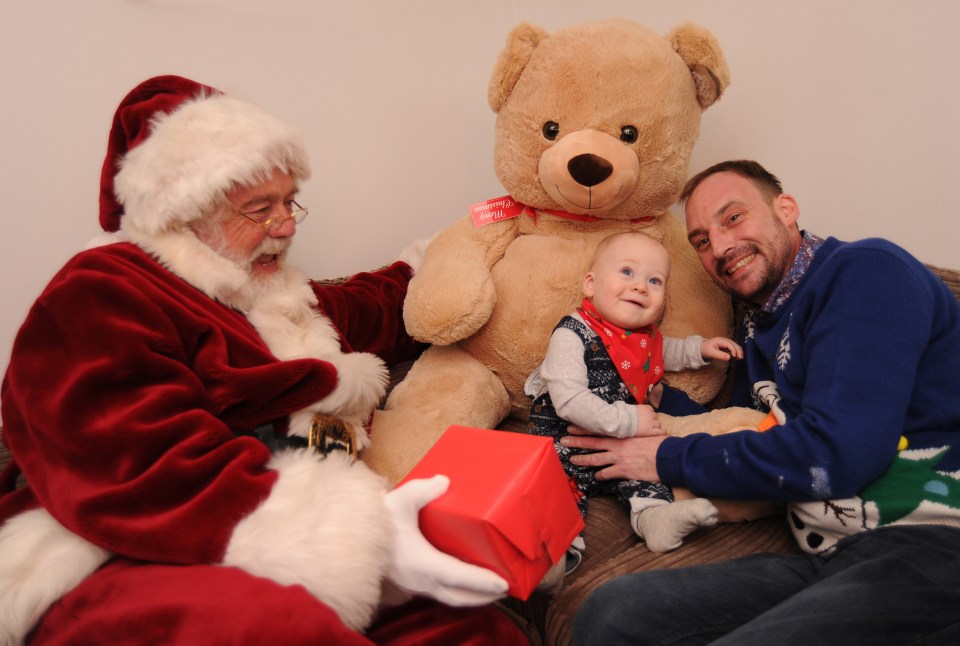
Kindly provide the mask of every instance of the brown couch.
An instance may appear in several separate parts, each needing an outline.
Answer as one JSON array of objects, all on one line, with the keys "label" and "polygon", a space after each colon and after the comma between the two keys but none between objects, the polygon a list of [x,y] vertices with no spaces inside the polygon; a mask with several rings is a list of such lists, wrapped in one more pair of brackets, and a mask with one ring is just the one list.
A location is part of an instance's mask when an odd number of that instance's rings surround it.
[{"label": "brown couch", "polygon": [[[523,617],[535,628],[545,646],[565,646],[571,644],[571,623],[576,609],[589,593],[604,581],[621,574],[651,569],[682,567],[725,560],[753,553],[768,551],[791,553],[798,551],[782,515],[749,522],[719,525],[690,535],[678,550],[665,554],[654,554],[638,541],[628,525],[627,512],[612,498],[591,499],[584,536],[587,547],[582,564],[565,581],[559,592],[550,599],[536,593],[524,603],[509,599],[503,603]],[[960,271],[929,266],[940,277],[960,301]],[[514,420],[508,420],[500,427],[511,430],[522,430],[522,425]]]},{"label": "brown couch", "polygon": [[[626,511],[612,498],[598,498],[591,501],[584,532],[587,549],[582,563],[576,571],[566,578],[559,592],[552,596],[535,593],[525,603],[510,598],[500,603],[525,628],[534,646],[564,646],[571,643],[571,623],[575,610],[586,596],[601,583],[617,575],[649,569],[681,567],[724,560],[762,551],[795,552],[796,548],[786,524],[779,515],[751,522],[721,525],[689,535],[679,550],[665,554],[654,554],[638,541],[628,525]],[[943,280],[960,300],[960,271],[930,266]],[[500,425],[501,430],[523,432],[527,424],[522,420],[509,418]],[[0,440],[0,471],[11,458],[8,451]],[[399,380],[407,366],[398,366],[393,376]]]}]

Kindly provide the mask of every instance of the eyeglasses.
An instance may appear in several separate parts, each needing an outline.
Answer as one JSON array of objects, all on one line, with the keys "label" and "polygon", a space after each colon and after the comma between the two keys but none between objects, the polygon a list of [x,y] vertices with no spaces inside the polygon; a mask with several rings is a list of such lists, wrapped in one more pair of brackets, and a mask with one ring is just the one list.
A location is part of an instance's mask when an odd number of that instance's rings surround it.
[{"label": "eyeglasses", "polygon": [[303,207],[293,200],[289,200],[289,211],[277,216],[269,216],[275,210],[275,205],[271,205],[262,209],[259,209],[251,213],[246,213],[231,206],[235,212],[252,222],[268,233],[275,231],[284,223],[289,219],[293,219],[296,224],[301,224],[308,214],[308,209]]}]

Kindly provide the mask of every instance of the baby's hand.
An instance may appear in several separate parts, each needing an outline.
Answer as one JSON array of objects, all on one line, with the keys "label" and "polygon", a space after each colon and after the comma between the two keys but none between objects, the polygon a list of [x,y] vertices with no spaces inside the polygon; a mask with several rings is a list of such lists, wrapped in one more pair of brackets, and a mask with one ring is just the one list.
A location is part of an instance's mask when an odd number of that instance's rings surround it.
[{"label": "baby's hand", "polygon": [[705,339],[700,343],[700,350],[702,358],[706,360],[713,359],[728,361],[732,358],[739,359],[743,359],[743,351],[741,347],[732,340],[721,337],[713,337],[715,338]]},{"label": "baby's hand", "polygon": [[638,417],[638,423],[636,436],[642,436],[663,435],[660,423],[653,408],[648,405],[642,404],[636,406]]}]

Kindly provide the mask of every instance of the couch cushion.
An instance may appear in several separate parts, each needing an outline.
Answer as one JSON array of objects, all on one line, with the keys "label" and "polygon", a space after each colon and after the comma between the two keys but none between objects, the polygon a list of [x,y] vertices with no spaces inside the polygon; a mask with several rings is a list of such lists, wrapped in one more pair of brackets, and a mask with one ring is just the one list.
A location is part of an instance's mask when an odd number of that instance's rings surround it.
[{"label": "couch cushion", "polygon": [[618,575],[647,570],[683,567],[726,560],[761,552],[797,553],[789,528],[781,514],[756,521],[721,525],[689,534],[680,549],[664,554],[653,553],[637,538],[630,528],[626,510],[614,498],[598,497],[590,501],[585,532],[586,551],[581,566],[564,580],[563,588],[551,599],[532,599],[528,601],[531,623],[543,626],[544,644],[569,645],[573,615],[586,596],[601,583]]}]

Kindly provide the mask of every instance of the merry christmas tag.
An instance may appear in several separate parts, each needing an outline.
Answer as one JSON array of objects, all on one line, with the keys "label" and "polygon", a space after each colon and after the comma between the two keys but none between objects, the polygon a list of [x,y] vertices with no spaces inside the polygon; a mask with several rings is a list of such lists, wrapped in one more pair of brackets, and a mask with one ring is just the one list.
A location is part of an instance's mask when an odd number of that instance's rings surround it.
[{"label": "merry christmas tag", "polygon": [[490,223],[512,218],[519,216],[524,210],[524,205],[517,202],[509,195],[474,204],[469,207],[470,213],[476,228]]}]

